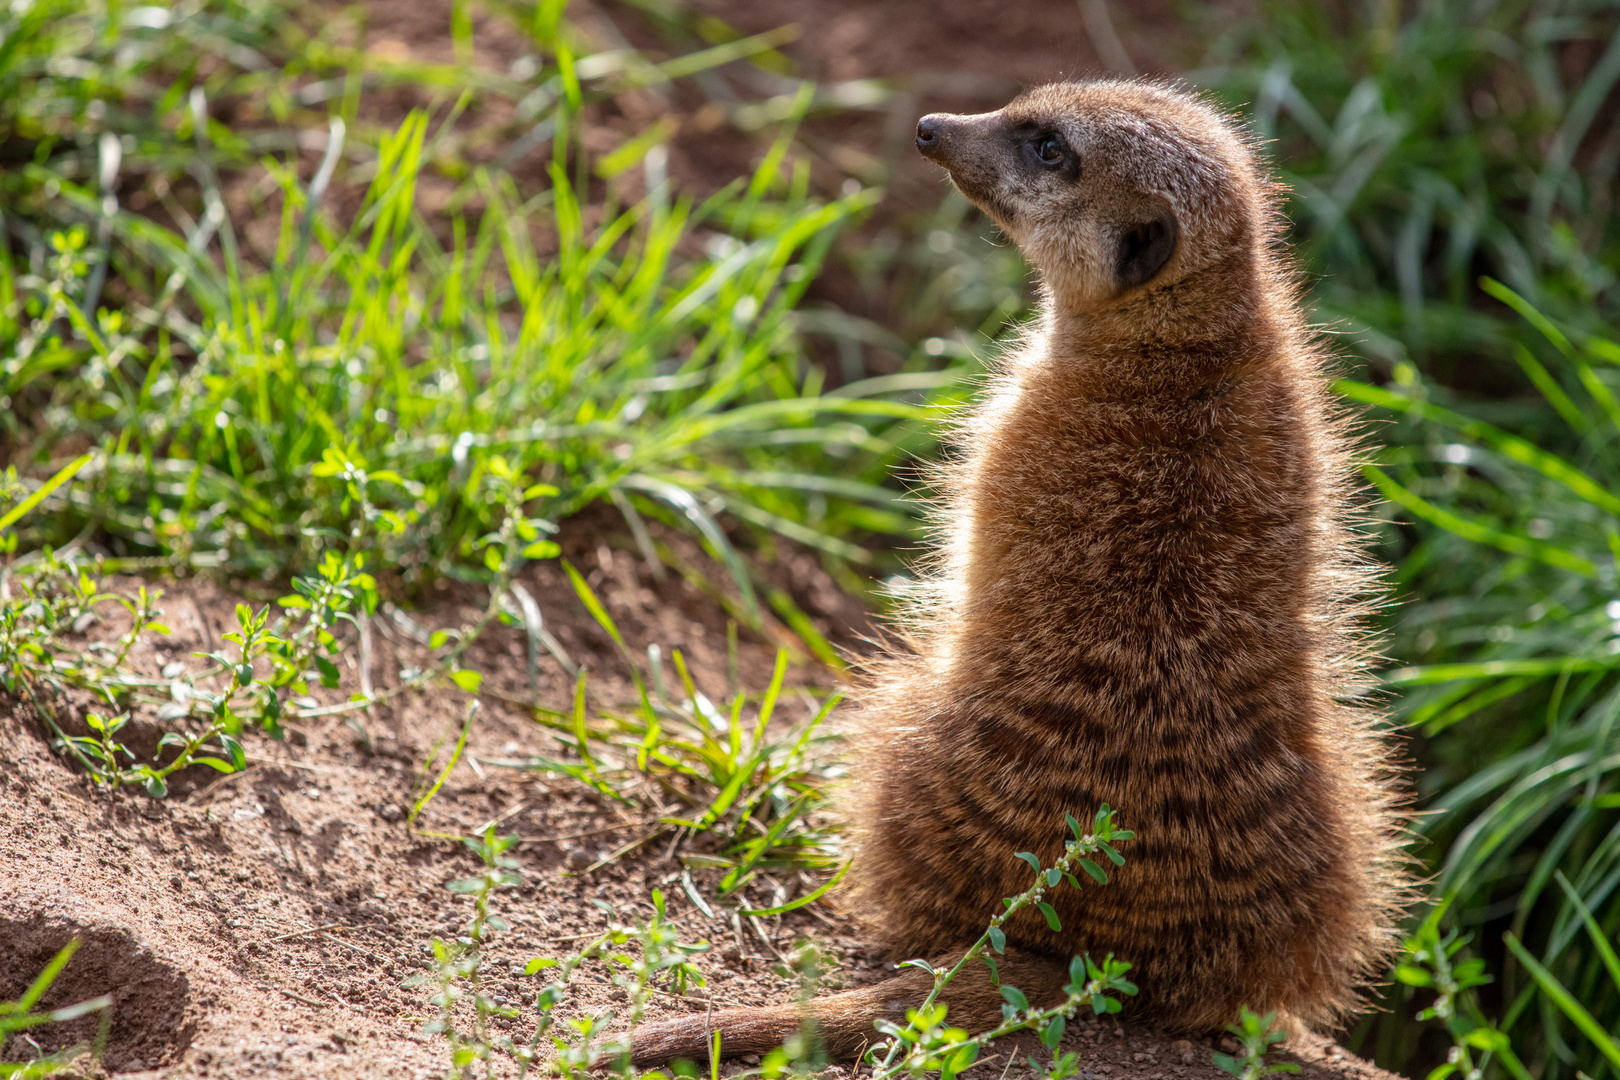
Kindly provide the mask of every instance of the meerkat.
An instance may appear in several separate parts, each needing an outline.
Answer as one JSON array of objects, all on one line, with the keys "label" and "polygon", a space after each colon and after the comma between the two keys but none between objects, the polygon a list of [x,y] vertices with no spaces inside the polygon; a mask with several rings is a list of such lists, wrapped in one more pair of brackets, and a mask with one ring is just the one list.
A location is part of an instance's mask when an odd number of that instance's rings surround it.
[{"label": "meerkat", "polygon": [[[942,480],[939,551],[901,623],[912,649],[878,662],[865,705],[851,905],[891,959],[960,957],[1001,904],[1033,883],[1019,850],[1052,862],[1063,852],[1065,811],[1085,820],[1106,802],[1136,834],[1110,883],[1052,895],[1062,932],[1028,909],[1009,922],[1001,976],[1038,1003],[1059,1001],[1068,959],[1081,953],[1127,960],[1140,991],[1127,1013],[1162,1028],[1200,1034],[1222,1028],[1245,1006],[1312,1028],[1342,1021],[1392,954],[1405,890],[1400,787],[1378,710],[1366,700],[1368,640],[1362,626],[1377,575],[1354,533],[1346,425],[1325,384],[1326,355],[1308,327],[1282,237],[1278,192],[1241,127],[1198,97],[1160,84],[1108,81],[1037,87],[994,113],[923,117],[916,145],[1021,248],[1040,275],[1040,317],[1001,363],[981,404],[959,424]],[[704,1056],[715,1028],[727,1054],[767,1051],[801,1026],[797,1006],[704,1014],[641,1027],[631,1053],[638,1064]],[[910,969],[880,984],[812,1000],[809,1010],[833,1058],[853,1058],[875,1037],[874,1019],[902,1020],[933,985],[927,973]],[[999,1022],[1001,999],[989,968],[971,964],[943,993],[952,1025],[981,1031]]]}]

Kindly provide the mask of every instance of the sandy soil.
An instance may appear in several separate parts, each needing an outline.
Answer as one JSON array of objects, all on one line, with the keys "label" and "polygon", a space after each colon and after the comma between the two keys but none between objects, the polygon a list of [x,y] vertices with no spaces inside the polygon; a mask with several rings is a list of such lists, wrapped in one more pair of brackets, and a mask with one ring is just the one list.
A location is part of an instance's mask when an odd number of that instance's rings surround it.
[{"label": "sandy soil", "polygon": [[[48,747],[43,725],[15,699],[0,705],[0,895],[0,1000],[10,1000],[73,935],[85,942],[45,1001],[52,1007],[111,992],[116,1000],[105,1063],[109,1071],[191,1076],[322,1075],[338,1068],[353,1075],[430,1075],[446,1067],[443,1039],[419,1035],[431,991],[400,986],[428,968],[427,942],[465,932],[471,904],[443,887],[479,864],[464,846],[422,832],[468,834],[493,818],[517,837],[525,885],[500,893],[496,907],[512,925],[490,953],[499,999],[522,1005],[541,984],[510,973],[535,955],[567,955],[573,943],[607,926],[604,900],[627,922],[651,915],[650,891],[681,874],[668,844],[585,875],[574,871],[657,829],[655,811],[626,811],[572,781],[462,760],[413,830],[403,819],[423,761],[436,740],[458,729],[470,699],[449,689],[397,698],[361,719],[368,745],[338,717],[297,725],[285,743],[249,737],[251,767],[231,776],[191,769],[161,802],[134,790],[100,793]],[[719,701],[727,691],[726,615],[713,600],[672,574],[656,581],[634,555],[576,529],[565,535],[565,555],[582,568],[634,648],[682,649],[699,689]],[[497,623],[469,654],[468,665],[486,675],[467,758],[504,759],[560,754],[559,745],[530,718],[526,635]],[[590,672],[593,704],[629,701],[628,667],[573,594],[558,566],[532,566],[526,582],[567,653]],[[174,634],[134,654],[136,668],[149,677],[215,644],[239,599],[206,581],[167,583],[161,607]],[[775,928],[773,941],[744,940],[734,974],[721,965],[713,980],[717,1001],[764,1002],[789,986],[763,968],[808,927],[836,928],[832,948],[856,948],[835,915],[799,913]],[[860,611],[806,559],[789,556],[776,568],[778,580],[826,630],[862,626]],[[423,664],[427,651],[387,618],[378,617],[376,688],[396,686],[399,668]],[[740,684],[759,688],[768,683],[778,641],[797,641],[775,624],[765,638],[742,631],[736,659]],[[433,628],[467,623],[478,609],[452,589],[412,619]],[[552,708],[568,708],[573,681],[548,655],[540,662],[539,699]],[[91,1036],[95,1019],[33,1030],[46,1050]],[[687,941],[720,933],[682,897],[671,899]],[[340,690],[316,695],[336,703],[355,687],[353,648]],[[606,1004],[606,988],[589,979],[578,1009]],[[830,670],[800,668],[789,682],[837,682]],[[123,629],[115,622],[86,628],[87,640],[110,638]],[[782,716],[798,722],[809,705],[788,695]],[[155,746],[156,730],[147,726],[128,740],[133,747]],[[27,1055],[16,1041],[0,1059]]]}]

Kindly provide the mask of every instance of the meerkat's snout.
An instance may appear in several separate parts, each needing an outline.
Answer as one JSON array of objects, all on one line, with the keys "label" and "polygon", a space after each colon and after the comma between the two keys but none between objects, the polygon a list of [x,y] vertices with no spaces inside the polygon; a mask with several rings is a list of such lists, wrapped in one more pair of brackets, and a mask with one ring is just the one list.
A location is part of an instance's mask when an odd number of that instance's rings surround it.
[{"label": "meerkat's snout", "polygon": [[961,168],[972,164],[975,159],[983,161],[989,148],[985,138],[995,126],[1000,114],[990,113],[967,116],[942,113],[933,113],[923,117],[917,124],[916,146],[922,155],[942,166],[956,179]]},{"label": "meerkat's snout", "polygon": [[932,157],[934,152],[942,143],[940,128],[940,118],[935,114],[929,114],[919,121],[917,127],[916,143],[919,150],[924,156]]},{"label": "meerkat's snout", "polygon": [[949,114],[929,114],[920,119],[917,126],[916,143],[919,152],[930,159],[945,164],[943,159],[947,141],[947,129],[956,117]]},{"label": "meerkat's snout", "polygon": [[1002,171],[1007,139],[1002,111],[972,115],[934,113],[923,117],[917,124],[916,145],[922,155],[945,169],[959,190],[993,217],[1005,228],[1012,229],[1015,219],[1015,207],[1002,195]]}]

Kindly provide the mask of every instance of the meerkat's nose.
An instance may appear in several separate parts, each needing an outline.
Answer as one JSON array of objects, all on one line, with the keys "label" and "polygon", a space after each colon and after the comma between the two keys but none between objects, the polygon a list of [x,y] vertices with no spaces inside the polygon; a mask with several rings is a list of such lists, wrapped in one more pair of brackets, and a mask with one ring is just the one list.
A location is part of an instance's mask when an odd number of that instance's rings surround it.
[{"label": "meerkat's nose", "polygon": [[944,138],[944,117],[939,114],[930,114],[919,121],[917,127],[916,144],[920,153],[931,158],[935,156],[943,146]]}]

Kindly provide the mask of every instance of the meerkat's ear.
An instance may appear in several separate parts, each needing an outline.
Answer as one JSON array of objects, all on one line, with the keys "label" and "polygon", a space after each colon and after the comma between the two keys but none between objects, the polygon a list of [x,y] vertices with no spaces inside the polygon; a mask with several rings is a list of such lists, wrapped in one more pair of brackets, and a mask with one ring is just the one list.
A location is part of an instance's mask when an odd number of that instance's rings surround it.
[{"label": "meerkat's ear", "polygon": [[1122,291],[1144,284],[1157,275],[1175,252],[1178,238],[1178,227],[1174,213],[1168,205],[1160,205],[1152,208],[1145,218],[1126,225],[1118,234],[1116,257],[1116,277]]}]

